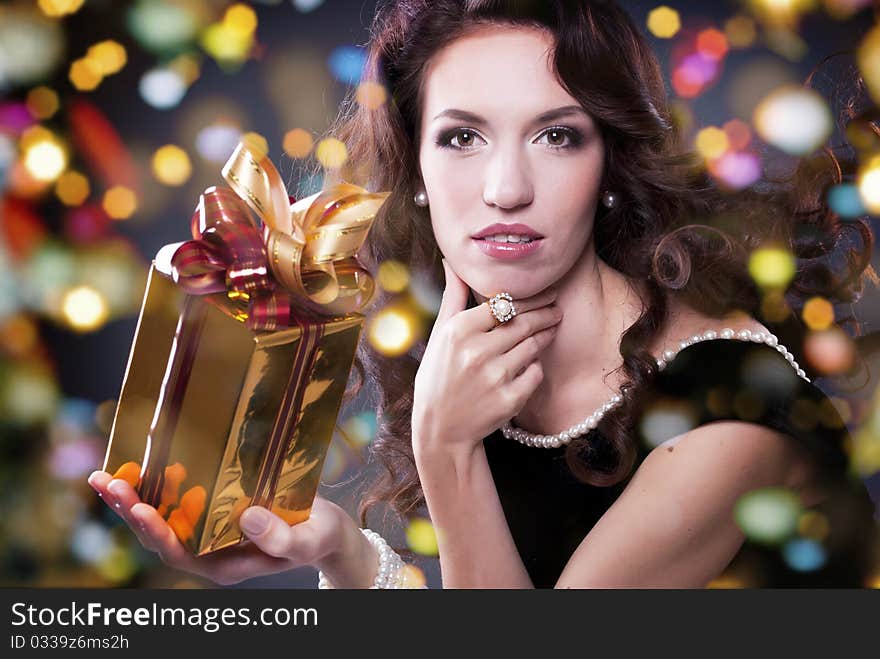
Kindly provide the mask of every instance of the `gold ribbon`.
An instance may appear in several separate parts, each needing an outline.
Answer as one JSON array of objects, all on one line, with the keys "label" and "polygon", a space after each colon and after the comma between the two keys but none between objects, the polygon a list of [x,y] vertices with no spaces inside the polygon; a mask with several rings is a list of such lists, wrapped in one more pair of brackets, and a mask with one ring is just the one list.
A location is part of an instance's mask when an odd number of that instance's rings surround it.
[{"label": "gold ribbon", "polygon": [[259,143],[249,136],[244,136],[222,170],[222,175],[232,189],[254,212],[263,221],[265,242],[270,268],[277,281],[297,298],[317,306],[318,312],[345,315],[362,311],[369,303],[375,291],[375,283],[371,275],[356,258],[378,211],[390,192],[371,193],[359,186],[341,183],[290,204],[285,186],[277,170]]}]

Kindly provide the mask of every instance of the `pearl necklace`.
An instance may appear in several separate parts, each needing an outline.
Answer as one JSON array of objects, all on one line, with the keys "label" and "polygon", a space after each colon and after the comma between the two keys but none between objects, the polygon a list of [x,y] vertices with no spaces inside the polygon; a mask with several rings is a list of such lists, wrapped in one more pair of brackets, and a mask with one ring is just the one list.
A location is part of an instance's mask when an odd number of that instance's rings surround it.
[{"label": "pearl necklace", "polygon": [[[533,434],[520,428],[515,428],[509,420],[501,426],[503,436],[529,446],[548,448],[555,448],[568,443],[573,439],[589,432],[597,426],[603,416],[622,402],[623,398],[620,393],[616,393],[610,399],[583,421],[567,429],[552,435]],[[720,338],[764,343],[774,348],[783,355],[796,371],[798,376],[810,383],[809,379],[794,359],[794,355],[778,342],[778,338],[771,333],[755,332],[745,329],[738,332],[730,328],[725,328],[719,333],[711,329],[701,334],[695,334],[688,339],[680,342],[678,350],[665,350],[657,361],[658,370],[663,370],[675,357],[680,351],[695,343]]]}]

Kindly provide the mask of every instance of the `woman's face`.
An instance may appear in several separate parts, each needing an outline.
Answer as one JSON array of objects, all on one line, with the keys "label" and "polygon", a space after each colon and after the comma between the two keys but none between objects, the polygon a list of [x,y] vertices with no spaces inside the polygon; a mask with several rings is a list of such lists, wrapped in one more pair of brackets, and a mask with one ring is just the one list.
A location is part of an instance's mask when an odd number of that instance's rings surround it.
[{"label": "woman's face", "polygon": [[[419,158],[434,233],[440,250],[457,274],[484,298],[505,290],[517,298],[529,297],[560,279],[580,259],[591,236],[604,159],[604,145],[593,120],[557,81],[550,67],[553,39],[551,32],[525,27],[491,27],[455,41],[434,55],[425,71]],[[541,237],[528,244],[497,243],[497,234],[521,236],[529,233]],[[496,240],[474,237],[488,230]],[[548,113],[561,108],[567,109],[551,117]],[[489,228],[495,224],[524,226]]]}]

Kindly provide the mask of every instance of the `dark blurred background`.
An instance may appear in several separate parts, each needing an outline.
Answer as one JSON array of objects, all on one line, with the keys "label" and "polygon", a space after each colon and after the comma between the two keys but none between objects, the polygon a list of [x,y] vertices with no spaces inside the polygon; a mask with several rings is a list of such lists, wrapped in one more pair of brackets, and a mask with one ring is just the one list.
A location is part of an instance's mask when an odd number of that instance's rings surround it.
[{"label": "dark blurred background", "polygon": [[[221,184],[220,170],[243,132],[262,134],[292,194],[301,197],[321,189],[323,177],[311,175],[315,161],[331,168],[340,148],[326,132],[346,93],[357,86],[374,2],[350,0],[255,1],[163,0],[45,0],[0,3],[0,413],[0,585],[203,587],[208,582],[168,569],[143,549],[86,485],[86,475],[100,466],[135,327],[149,260],[163,244],[188,239],[191,210],[205,187]],[[809,152],[824,141],[823,120],[837,117],[855,71],[854,49],[865,41],[872,50],[874,84],[880,74],[880,46],[865,37],[877,21],[869,2],[854,0],[703,2],[681,0],[672,12],[653,2],[624,2],[660,56],[676,116],[720,183],[734,189],[761,184],[761,172],[787,167],[798,152]],[[367,392],[343,408],[322,478],[321,493],[354,512],[376,418]],[[876,232],[880,184],[857,189],[854,179],[828,197],[843,218],[869,216]],[[828,56],[842,54],[821,67],[814,81],[829,105],[794,96],[775,116],[769,109],[760,120],[754,110],[771,92],[802,81]],[[377,522],[376,529],[423,552],[418,564],[432,588],[440,585],[429,525],[387,529]],[[245,584],[272,587],[315,587],[315,570],[304,568]],[[853,310],[868,333],[880,324],[878,292],[870,286]],[[428,313],[435,312],[439,297],[410,272],[410,293]],[[845,146],[860,138],[836,129],[829,141]],[[389,287],[399,284],[400,272],[384,280]],[[877,144],[856,144],[862,155]],[[863,468],[866,479],[880,463]]]}]

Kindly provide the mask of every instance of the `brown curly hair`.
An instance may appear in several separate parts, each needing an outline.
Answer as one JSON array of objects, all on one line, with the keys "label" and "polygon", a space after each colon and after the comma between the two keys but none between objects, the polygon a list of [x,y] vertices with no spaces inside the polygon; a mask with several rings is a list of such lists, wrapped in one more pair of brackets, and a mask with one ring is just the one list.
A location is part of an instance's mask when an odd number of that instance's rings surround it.
[{"label": "brown curly hair", "polygon": [[[391,193],[374,222],[362,255],[370,267],[392,258],[425,275],[440,291],[444,286],[443,271],[428,212],[411,202],[419,184],[418,155],[422,74],[429,59],[448,43],[486,25],[517,25],[548,29],[556,36],[553,63],[559,82],[589,113],[601,131],[606,148],[602,189],[618,190],[621,204],[597,212],[594,238],[598,257],[627,277],[647,282],[642,315],[622,335],[620,346],[626,390],[632,393],[655,378],[658,364],[645,348],[663,328],[672,296],[701,312],[719,318],[736,309],[763,320],[789,345],[799,345],[799,311],[808,297],[819,295],[843,305],[859,299],[865,277],[879,281],[869,263],[874,243],[870,226],[862,221],[842,221],[823,202],[828,185],[842,181],[845,172],[830,148],[802,162],[793,176],[732,195],[718,189],[695,156],[687,151],[671,118],[660,65],[629,15],[614,2],[577,0],[395,0],[380,3],[371,28],[363,80],[385,85],[389,101],[372,110],[360,104],[352,90],[329,132],[346,144],[350,158],[336,174],[341,179]],[[386,501],[401,517],[413,514],[424,502],[410,442],[414,380],[425,345],[422,339],[406,356],[384,357],[363,340],[358,352],[358,371],[377,385],[378,434],[371,446],[371,456],[381,462],[382,474],[360,501],[358,514],[365,527],[369,508]],[[631,473],[637,456],[635,425],[639,415],[638,396],[628,395],[614,413],[605,415],[598,428],[608,442],[600,452],[581,437],[567,445],[566,460],[576,477],[600,487],[619,483]],[[788,248],[797,258],[797,272],[784,297],[788,320],[774,323],[763,317],[762,295],[746,269],[750,252],[758,246],[772,243]],[[382,293],[375,306],[384,306],[392,294]]]}]

